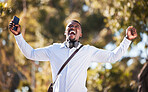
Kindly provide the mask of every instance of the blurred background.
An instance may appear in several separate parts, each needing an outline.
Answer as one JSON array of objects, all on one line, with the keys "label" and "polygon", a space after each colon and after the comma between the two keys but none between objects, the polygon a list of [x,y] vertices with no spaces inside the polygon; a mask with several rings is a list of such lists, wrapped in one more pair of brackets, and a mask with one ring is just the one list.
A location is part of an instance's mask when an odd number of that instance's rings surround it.
[{"label": "blurred background", "polygon": [[93,45],[101,49],[112,50],[118,46],[125,36],[125,31],[128,26],[132,25],[137,29],[138,37],[131,43],[130,47],[127,52],[120,60],[115,63],[92,63],[88,70],[88,74],[87,81],[86,85],[88,89],[88,92],[137,92],[138,88],[138,75],[140,71],[146,62],[148,58],[148,0],[0,0],[0,92],[46,92],[50,83],[52,82],[50,63],[46,62],[33,61],[26,59],[18,48],[15,41],[13,34],[9,31],[8,26],[10,22],[14,15],[18,16],[20,19],[20,24],[22,28],[22,33],[25,39],[33,48],[37,48],[44,47],[56,42],[60,42],[62,43],[65,39],[64,33],[66,24],[72,19],[76,19],[80,21],[82,25],[83,35],[81,39],[81,44],[88,44]]}]

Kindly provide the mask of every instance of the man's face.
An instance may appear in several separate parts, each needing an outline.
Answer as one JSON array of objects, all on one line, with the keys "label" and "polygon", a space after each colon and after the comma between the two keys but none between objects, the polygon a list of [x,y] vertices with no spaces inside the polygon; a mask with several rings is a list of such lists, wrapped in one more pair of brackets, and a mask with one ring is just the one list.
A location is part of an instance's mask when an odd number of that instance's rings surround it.
[{"label": "man's face", "polygon": [[81,30],[82,32],[80,24],[76,22],[72,21],[71,23],[70,21],[66,27],[65,36],[66,34],[66,39],[68,39],[74,41],[74,40],[78,41],[80,36],[81,37],[82,37],[82,33]]}]

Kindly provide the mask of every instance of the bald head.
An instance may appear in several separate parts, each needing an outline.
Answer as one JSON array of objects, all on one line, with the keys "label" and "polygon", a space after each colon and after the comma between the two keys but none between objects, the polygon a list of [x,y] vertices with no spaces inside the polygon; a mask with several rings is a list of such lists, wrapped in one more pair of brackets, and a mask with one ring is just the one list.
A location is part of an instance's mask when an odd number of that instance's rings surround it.
[{"label": "bald head", "polygon": [[77,20],[73,20],[67,24],[65,32],[66,38],[67,39],[71,40],[75,40],[78,41],[81,36],[82,38],[82,31],[80,22],[77,21]]}]

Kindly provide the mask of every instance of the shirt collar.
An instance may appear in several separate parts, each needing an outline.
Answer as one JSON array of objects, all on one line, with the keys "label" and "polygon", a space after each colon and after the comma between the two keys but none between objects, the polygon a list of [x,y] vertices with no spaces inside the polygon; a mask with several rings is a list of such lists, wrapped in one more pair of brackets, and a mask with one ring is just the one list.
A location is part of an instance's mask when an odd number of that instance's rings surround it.
[{"label": "shirt collar", "polygon": [[61,48],[67,48],[65,42],[63,42],[60,47]]}]

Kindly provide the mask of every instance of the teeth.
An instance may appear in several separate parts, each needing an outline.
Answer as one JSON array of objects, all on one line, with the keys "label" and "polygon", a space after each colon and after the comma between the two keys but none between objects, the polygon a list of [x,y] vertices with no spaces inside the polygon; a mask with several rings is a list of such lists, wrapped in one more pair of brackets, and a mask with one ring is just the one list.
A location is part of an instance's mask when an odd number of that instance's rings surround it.
[{"label": "teeth", "polygon": [[76,32],[74,31],[70,31],[70,35],[72,33],[76,34]]}]

